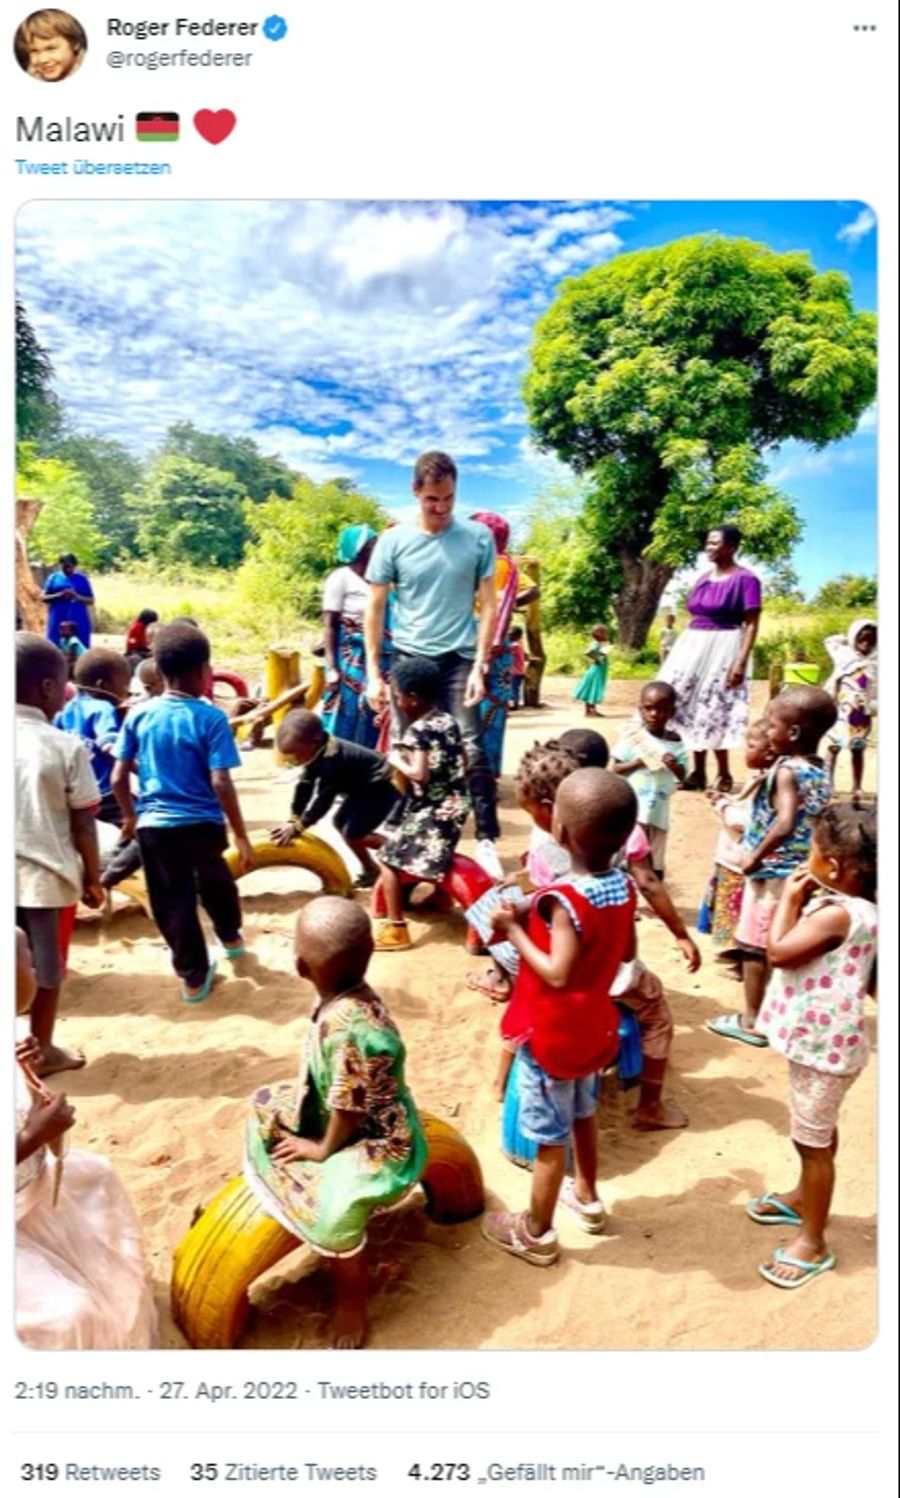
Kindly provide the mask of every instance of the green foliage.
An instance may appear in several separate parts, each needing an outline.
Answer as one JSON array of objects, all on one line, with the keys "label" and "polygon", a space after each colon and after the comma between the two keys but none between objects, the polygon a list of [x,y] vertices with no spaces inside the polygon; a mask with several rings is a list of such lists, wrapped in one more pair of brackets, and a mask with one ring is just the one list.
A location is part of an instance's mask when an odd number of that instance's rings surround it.
[{"label": "green foliage", "polygon": [[619,582],[620,572],[614,560],[594,545],[585,511],[586,490],[583,484],[573,481],[552,486],[536,500],[529,517],[527,537],[523,552],[535,554],[541,561],[541,602],[542,616],[551,629],[566,625],[590,626],[608,620],[612,597]]},{"label": "green foliage", "polygon": [[137,493],[128,497],[138,521],[137,541],[143,555],[165,564],[208,565],[232,569],[240,562],[245,541],[244,492],[232,474],[185,457],[170,454],[157,457],[151,464]]},{"label": "green foliage", "polygon": [[178,422],[169,428],[162,446],[162,454],[186,457],[197,463],[232,474],[243,493],[255,502],[262,502],[272,494],[289,497],[294,483],[299,476],[278,458],[264,456],[254,440],[247,438],[232,438],[219,434],[202,433],[189,422]]},{"label": "green foliage", "polygon": [[817,607],[825,609],[843,608],[856,610],[873,608],[877,602],[878,589],[876,578],[850,574],[844,574],[827,582],[819,589],[813,601]]},{"label": "green foliage", "polygon": [[763,452],[792,437],[819,447],[852,433],[876,389],[876,328],[874,315],[853,309],[848,279],[835,273],[818,274],[807,253],[778,254],[764,245],[709,235],[626,255],[567,282],[536,328],[523,394],[535,440],[540,449],[553,452],[590,482],[583,514],[592,557],[616,559],[622,569],[617,611],[628,644],[641,645],[664,587],[677,568],[691,563],[708,529],[729,519],[742,527],[747,553],[762,560],[780,561],[801,533],[792,500],[766,481]]},{"label": "green foliage", "polygon": [[338,536],[345,526],[365,522],[381,529],[388,518],[373,499],[352,489],[343,479],[317,484],[303,477],[295,483],[290,499],[272,497],[260,505],[246,505],[245,515],[250,537],[245,559],[238,575],[238,596],[244,604],[261,611],[279,629],[289,628],[300,618],[321,614],[321,587],[324,576],[337,565],[336,551]]},{"label": "green foliage", "polygon": [[60,404],[52,388],[53,367],[48,355],[39,341],[30,323],[24,306],[16,300],[15,309],[16,384],[16,425],[17,437],[20,442],[44,443],[52,439],[60,430],[62,421]]},{"label": "green foliage", "polygon": [[39,457],[32,443],[20,443],[17,448],[16,492],[18,496],[42,500],[42,508],[29,537],[29,549],[32,557],[45,563],[54,563],[63,552],[74,552],[83,568],[96,566],[102,551],[103,541],[95,523],[93,508],[86,480],[73,465],[58,458]]},{"label": "green foliage", "polygon": [[54,444],[52,453],[78,469],[86,481],[91,498],[97,528],[102,538],[97,560],[101,567],[109,566],[120,553],[132,552],[136,545],[138,516],[134,508],[126,504],[126,496],[137,490],[141,482],[142,468],[138,460],[119,442],[86,435],[68,435]]},{"label": "green foliage", "polygon": [[768,628],[762,631],[754,651],[754,676],[758,679],[767,677],[772,661],[785,662],[795,658],[797,650],[804,651],[808,659],[819,665],[821,670],[821,685],[825,684],[833,668],[833,663],[824,643],[830,635],[845,635],[855,613],[849,610],[835,610],[818,612],[808,611],[783,615],[769,622]]}]

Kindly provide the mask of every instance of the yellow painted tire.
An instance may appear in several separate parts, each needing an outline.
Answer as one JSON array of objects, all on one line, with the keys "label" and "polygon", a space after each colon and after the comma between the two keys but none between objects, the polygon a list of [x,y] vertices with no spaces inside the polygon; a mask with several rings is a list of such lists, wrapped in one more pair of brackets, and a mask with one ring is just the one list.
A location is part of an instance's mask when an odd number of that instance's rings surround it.
[{"label": "yellow painted tire", "polygon": [[[242,1333],[250,1310],[247,1290],[255,1279],[296,1247],[298,1240],[264,1212],[241,1175],[221,1189],[191,1227],[174,1254],[171,1285],[172,1314],[193,1348],[227,1348],[235,1346]],[[429,1113],[420,1115],[428,1144],[428,1157],[422,1181],[432,1219],[442,1224],[465,1220],[483,1211],[484,1189],[478,1158],[455,1127]]]},{"label": "yellow painted tire", "polygon": [[170,1296],[173,1316],[193,1348],[227,1348],[235,1346],[241,1335],[250,1311],[247,1292],[251,1282],[297,1246],[297,1240],[263,1210],[241,1175],[235,1177],[217,1194],[189,1230],[174,1253]]},{"label": "yellow painted tire", "polygon": [[[268,841],[253,842],[254,861],[251,871],[269,867],[297,867],[307,870],[319,878],[325,893],[346,896],[352,893],[352,881],[343,859],[329,843],[310,832],[305,832],[289,845],[283,847]],[[225,855],[225,861],[234,877],[239,879],[236,850],[230,848]]]},{"label": "yellow painted tire", "polygon": [[[306,832],[285,848],[267,841],[253,844],[254,860],[251,872],[259,868],[292,866],[307,870],[320,878],[324,893],[348,897],[352,892],[352,881],[342,858],[330,844],[313,834]],[[148,918],[153,918],[142,871],[116,885],[119,892],[128,896],[139,904]],[[225,861],[233,876],[238,880],[237,852],[230,848],[225,855]]]}]

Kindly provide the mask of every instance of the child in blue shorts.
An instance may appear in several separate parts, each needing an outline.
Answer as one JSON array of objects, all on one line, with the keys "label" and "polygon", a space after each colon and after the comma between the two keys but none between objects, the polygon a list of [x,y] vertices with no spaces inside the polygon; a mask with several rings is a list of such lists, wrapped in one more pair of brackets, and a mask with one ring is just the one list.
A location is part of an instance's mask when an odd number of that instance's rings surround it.
[{"label": "child in blue shorts", "polygon": [[[173,965],[182,982],[182,998],[196,1004],[209,995],[217,966],[208,952],[197,909],[198,896],[208,914],[225,955],[234,958],[243,954],[240,904],[235,882],[222,856],[227,846],[226,819],[233,832],[242,873],[251,867],[253,856],[230,771],[241,763],[227,715],[202,697],[211,650],[206,636],[195,627],[179,621],[160,629],[154,640],[154,657],[165,683],[165,692],[132,709],[118,739],[112,786],[121,806],[123,843],[137,834],[152,912],[172,954]],[[140,811],[136,814],[129,777],[136,768],[140,787]]]},{"label": "child in blue shorts", "polygon": [[[555,1263],[560,1252],[553,1218],[560,1202],[589,1234],[603,1231],[606,1214],[597,1193],[597,1131],[595,1115],[599,1072],[616,1058],[620,1017],[611,993],[621,964],[635,957],[635,888],[630,876],[612,865],[636,821],[637,801],[626,781],[604,769],[578,768],[563,779],[555,796],[552,830],[555,840],[570,855],[570,871],[534,897],[527,910],[502,903],[491,916],[495,934],[512,942],[522,961],[501,1027],[503,1038],[519,1046],[520,1131],[537,1145],[529,1207],[520,1212],[490,1211],[483,1220],[483,1234],[495,1245],[537,1267]],[[575,1178],[564,1177],[569,1147],[574,1151]]]}]

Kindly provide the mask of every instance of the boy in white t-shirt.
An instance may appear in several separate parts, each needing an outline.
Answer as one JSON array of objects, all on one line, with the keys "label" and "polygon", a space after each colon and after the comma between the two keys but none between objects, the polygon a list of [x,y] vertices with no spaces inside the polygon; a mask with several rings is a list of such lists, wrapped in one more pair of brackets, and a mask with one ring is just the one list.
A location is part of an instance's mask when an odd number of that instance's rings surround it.
[{"label": "boy in white t-shirt", "polygon": [[80,899],[94,909],[103,905],[95,814],[101,798],[86,748],[78,738],[52,726],[52,719],[63,706],[68,667],[61,650],[41,636],[22,631],[16,634],[16,921],[28,936],[39,984],[31,1011],[31,1031],[41,1047],[42,1057],[36,1069],[42,1076],[85,1065],[85,1056],[53,1044],[53,1034],[64,973],[61,926],[64,912],[71,912]]}]

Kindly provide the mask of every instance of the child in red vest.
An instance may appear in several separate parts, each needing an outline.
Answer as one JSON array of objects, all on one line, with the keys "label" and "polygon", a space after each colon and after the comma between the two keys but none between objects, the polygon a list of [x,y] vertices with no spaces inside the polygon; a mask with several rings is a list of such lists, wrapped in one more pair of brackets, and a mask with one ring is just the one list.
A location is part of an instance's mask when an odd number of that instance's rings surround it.
[{"label": "child in red vest", "polygon": [[[520,1131],[538,1144],[529,1209],[519,1213],[501,1211],[486,1214],[482,1229],[487,1240],[531,1264],[545,1266],[556,1262],[560,1251],[553,1221],[558,1200],[587,1232],[602,1232],[606,1215],[596,1189],[598,1074],[616,1058],[620,1015],[609,992],[621,964],[635,957],[635,887],[628,873],[610,866],[636,823],[637,801],[632,789],[619,777],[602,769],[575,769],[561,783],[553,806],[553,837],[571,856],[571,872],[541,892],[525,911],[503,903],[491,918],[497,937],[509,940],[521,956],[520,970],[501,1025],[502,1036],[520,1046]],[[570,1141],[574,1144],[575,1177],[565,1179],[565,1162]]]}]

